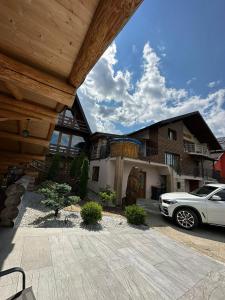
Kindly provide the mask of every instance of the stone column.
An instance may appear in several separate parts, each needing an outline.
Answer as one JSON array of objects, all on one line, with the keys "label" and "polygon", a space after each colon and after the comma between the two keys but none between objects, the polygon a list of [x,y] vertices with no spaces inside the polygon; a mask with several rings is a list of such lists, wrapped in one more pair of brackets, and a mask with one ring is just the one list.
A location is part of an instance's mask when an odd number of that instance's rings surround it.
[{"label": "stone column", "polygon": [[116,193],[117,197],[117,205],[122,205],[122,190],[123,176],[124,166],[124,162],[123,157],[122,159],[120,155],[119,157],[116,157],[115,166],[115,172],[114,185],[114,189]]}]

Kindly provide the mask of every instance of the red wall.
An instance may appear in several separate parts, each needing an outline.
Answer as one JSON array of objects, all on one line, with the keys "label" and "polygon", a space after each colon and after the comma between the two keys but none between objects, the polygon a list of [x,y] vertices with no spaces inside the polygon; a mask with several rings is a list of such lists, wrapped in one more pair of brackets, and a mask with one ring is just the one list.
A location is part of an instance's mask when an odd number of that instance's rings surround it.
[{"label": "red wall", "polygon": [[225,151],[221,156],[218,162],[215,163],[215,170],[220,171],[221,176],[225,179]]}]

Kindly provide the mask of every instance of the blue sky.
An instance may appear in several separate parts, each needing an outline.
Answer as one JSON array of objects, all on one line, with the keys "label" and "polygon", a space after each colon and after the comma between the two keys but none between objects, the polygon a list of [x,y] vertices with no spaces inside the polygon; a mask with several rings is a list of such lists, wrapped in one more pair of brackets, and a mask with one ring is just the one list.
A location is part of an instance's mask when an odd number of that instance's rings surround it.
[{"label": "blue sky", "polygon": [[225,129],[223,125],[225,117],[225,42],[224,34],[225,22],[224,14],[225,6],[225,0],[169,0],[145,0],[112,44],[87,77],[85,82],[78,92],[81,102],[93,131],[121,132],[125,133],[163,119],[196,110],[200,111],[214,132],[218,136],[225,135]]}]

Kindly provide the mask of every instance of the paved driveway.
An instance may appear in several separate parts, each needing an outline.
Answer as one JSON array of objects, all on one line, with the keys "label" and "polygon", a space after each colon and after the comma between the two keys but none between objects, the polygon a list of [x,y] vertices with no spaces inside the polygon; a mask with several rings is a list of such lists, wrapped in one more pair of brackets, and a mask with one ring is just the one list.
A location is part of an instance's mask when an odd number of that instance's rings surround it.
[{"label": "paved driveway", "polygon": [[[0,230],[0,248],[1,268],[4,269],[15,266],[21,266],[25,269],[27,276],[27,286],[32,285],[37,299],[49,300],[70,299],[173,299],[224,299],[225,289],[225,266],[165,236],[153,229],[143,231],[132,227],[118,230],[93,232],[78,228],[72,229],[64,229],[54,228],[50,229],[38,228],[19,228],[15,231],[8,229]],[[20,289],[21,283],[18,275],[0,279],[0,299],[4,299]]]},{"label": "paved driveway", "polygon": [[180,228],[174,224],[170,221],[162,217],[155,202],[150,202],[153,204],[145,206],[149,212],[148,223],[151,227],[162,233],[167,236],[195,249],[196,250],[220,261],[225,263],[225,227],[218,227],[209,225],[205,225],[198,228],[192,231],[188,231]]}]

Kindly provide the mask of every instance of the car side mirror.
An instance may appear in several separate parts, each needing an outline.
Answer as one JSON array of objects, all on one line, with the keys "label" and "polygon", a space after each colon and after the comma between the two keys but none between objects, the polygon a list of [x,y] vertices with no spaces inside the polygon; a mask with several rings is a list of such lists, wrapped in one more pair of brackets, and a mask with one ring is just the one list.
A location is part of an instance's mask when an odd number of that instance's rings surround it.
[{"label": "car side mirror", "polygon": [[221,201],[221,197],[217,195],[213,195],[210,199],[210,200],[215,201]]}]

